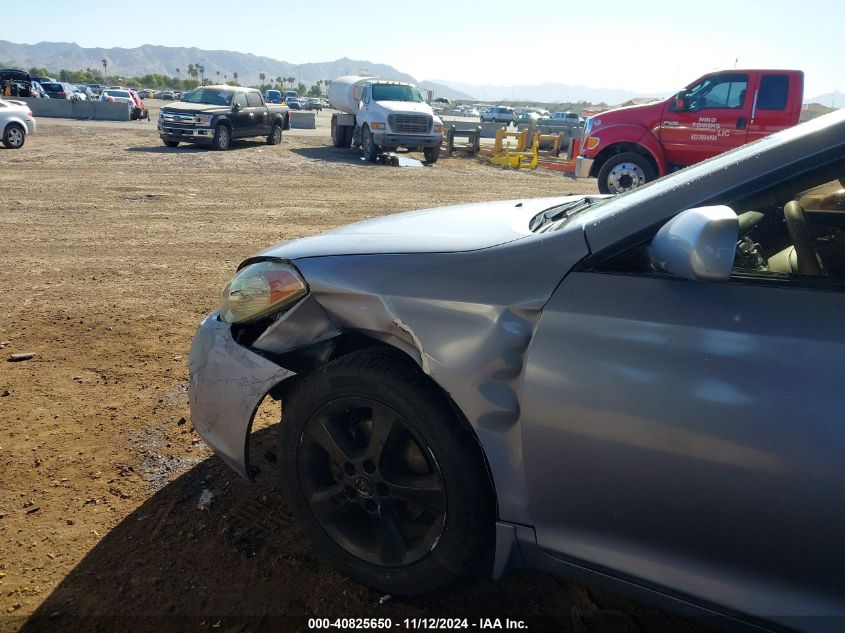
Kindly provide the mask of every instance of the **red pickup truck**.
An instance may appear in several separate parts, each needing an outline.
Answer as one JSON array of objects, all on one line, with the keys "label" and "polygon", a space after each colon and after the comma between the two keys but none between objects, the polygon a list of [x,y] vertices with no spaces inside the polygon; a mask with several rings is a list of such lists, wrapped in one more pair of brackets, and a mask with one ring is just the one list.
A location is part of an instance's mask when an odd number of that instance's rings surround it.
[{"label": "red pickup truck", "polygon": [[621,193],[674,171],[798,123],[803,99],[803,72],[794,70],[731,70],[708,73],[665,101],[610,110],[589,118],[586,123],[575,171],[577,177],[598,177],[598,189],[603,193]]}]

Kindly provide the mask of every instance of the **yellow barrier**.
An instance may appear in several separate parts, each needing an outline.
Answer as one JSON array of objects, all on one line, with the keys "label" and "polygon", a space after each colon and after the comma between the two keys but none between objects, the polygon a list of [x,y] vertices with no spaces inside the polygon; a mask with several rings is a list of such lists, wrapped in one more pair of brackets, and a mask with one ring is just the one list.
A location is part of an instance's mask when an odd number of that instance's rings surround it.
[{"label": "yellow barrier", "polygon": [[[515,132],[509,132],[504,128],[499,128],[497,132],[492,156],[489,160],[491,164],[507,168],[517,169],[522,168],[535,169],[538,163],[540,134],[531,135],[530,144],[530,149],[526,149],[529,145],[529,134],[526,130]],[[505,138],[516,138],[516,148],[511,150],[510,143],[506,142]]]}]

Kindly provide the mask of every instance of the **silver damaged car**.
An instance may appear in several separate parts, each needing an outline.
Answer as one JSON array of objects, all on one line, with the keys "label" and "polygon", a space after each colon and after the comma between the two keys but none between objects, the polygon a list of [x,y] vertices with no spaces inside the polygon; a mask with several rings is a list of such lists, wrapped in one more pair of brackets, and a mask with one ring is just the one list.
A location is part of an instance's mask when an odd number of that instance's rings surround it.
[{"label": "silver damaged car", "polygon": [[805,630],[836,630],[845,616],[845,110],[781,132],[617,197],[584,196],[492,202],[399,214],[280,244],[242,262],[216,309],[199,325],[190,354],[190,400],[193,425],[219,457],[249,478],[250,426],[258,404],[268,395],[282,403],[278,453],[281,483],[292,511],[321,553],[346,574],[381,591],[408,595],[442,588],[465,575],[532,567],[641,597],[684,612],[718,614],[733,622]]}]

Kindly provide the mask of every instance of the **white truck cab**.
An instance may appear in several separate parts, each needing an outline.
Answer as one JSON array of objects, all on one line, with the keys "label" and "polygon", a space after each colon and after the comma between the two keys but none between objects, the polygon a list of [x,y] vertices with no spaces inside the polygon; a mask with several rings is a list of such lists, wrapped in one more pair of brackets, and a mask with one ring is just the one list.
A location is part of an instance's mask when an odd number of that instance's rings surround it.
[{"label": "white truck cab", "polygon": [[366,159],[374,163],[380,153],[402,147],[412,151],[423,151],[427,162],[432,163],[437,160],[444,131],[443,121],[436,116],[416,86],[407,82],[385,80],[372,77],[349,76],[333,80],[329,87],[329,101],[339,112],[332,115],[332,139],[335,147],[348,147],[353,144],[361,147]]}]

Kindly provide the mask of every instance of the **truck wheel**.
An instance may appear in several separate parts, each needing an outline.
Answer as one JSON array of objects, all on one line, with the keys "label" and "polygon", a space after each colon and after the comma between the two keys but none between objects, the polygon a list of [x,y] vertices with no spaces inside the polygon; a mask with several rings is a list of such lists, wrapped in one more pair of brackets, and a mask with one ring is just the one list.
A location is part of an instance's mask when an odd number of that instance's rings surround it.
[{"label": "truck wheel", "polygon": [[655,178],[654,170],[648,160],[641,155],[633,152],[625,152],[610,157],[601,168],[598,175],[598,187],[601,194],[615,194],[622,193],[643,185]]},{"label": "truck wheel", "polygon": [[230,133],[228,128],[224,125],[218,125],[215,129],[215,133],[211,145],[213,150],[224,151],[228,149],[230,144]]},{"label": "truck wheel", "polygon": [[440,153],[440,146],[427,147],[423,151],[426,163],[432,164],[436,163],[439,157]]},{"label": "truck wheel", "polygon": [[372,134],[367,126],[365,126],[362,131],[362,149],[364,157],[368,162],[375,163],[381,150],[375,142]]},{"label": "truck wheel", "polygon": [[171,148],[175,148],[179,146],[180,142],[178,141],[164,140],[163,142],[165,146]]},{"label": "truck wheel", "polygon": [[305,377],[285,401],[283,421],[279,428],[279,452],[280,482],[291,512],[319,552],[345,574],[386,594],[419,594],[447,586],[467,575],[489,570],[495,520],[494,498],[480,450],[472,435],[459,422],[445,398],[415,365],[393,353],[362,351],[340,357]]},{"label": "truck wheel", "polygon": [[19,149],[24,145],[26,136],[25,130],[19,124],[11,123],[5,128],[2,139],[3,144],[6,148],[13,149]]},{"label": "truck wheel", "polygon": [[338,126],[336,117],[333,116],[331,120],[331,136],[334,148],[339,148],[343,147],[343,139],[345,138],[345,134],[342,126]]},{"label": "truck wheel", "polygon": [[282,127],[279,122],[274,123],[272,128],[270,134],[267,139],[267,143],[271,145],[279,145],[282,141]]}]

